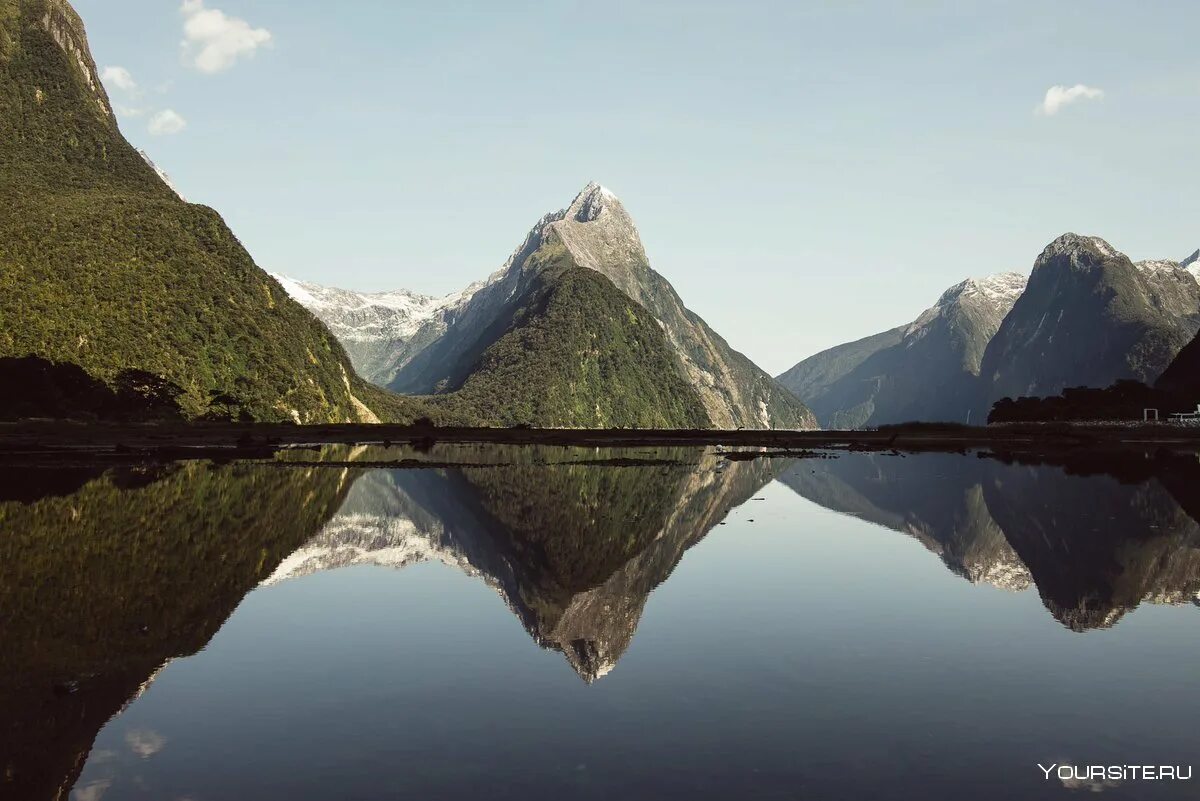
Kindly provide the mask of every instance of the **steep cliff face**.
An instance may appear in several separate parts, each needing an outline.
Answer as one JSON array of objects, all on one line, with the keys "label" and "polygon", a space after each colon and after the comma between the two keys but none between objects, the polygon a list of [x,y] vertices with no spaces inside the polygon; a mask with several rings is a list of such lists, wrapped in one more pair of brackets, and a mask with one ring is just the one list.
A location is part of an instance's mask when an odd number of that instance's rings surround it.
[{"label": "steep cliff face", "polygon": [[547,252],[557,249],[576,266],[601,275],[624,296],[648,312],[660,327],[672,352],[673,368],[699,398],[710,425],[723,428],[813,428],[817,422],[808,409],[743,355],[735,351],[700,318],[687,309],[671,285],[651,268],[635,224],[619,199],[599,184],[589,184],[566,209],[543,216],[500,270],[485,281],[443,300],[424,299],[410,311],[389,314],[391,321],[384,331],[372,320],[384,316],[372,311],[370,319],[357,319],[354,309],[361,306],[360,298],[347,298],[335,305],[325,301],[338,291],[297,284],[292,294],[332,326],[349,348],[366,353],[359,362],[369,374],[396,391],[408,394],[453,393],[479,372],[482,355],[513,327],[516,315],[546,282],[540,272],[552,261]]},{"label": "steep cliff face", "polygon": [[335,337],[256,265],[215,211],[182,201],[120,133],[91,56],[81,20],[65,0],[0,0],[0,209],[0,359],[35,357],[119,388],[144,385],[150,376],[184,419],[213,416],[306,422],[371,422],[382,417],[406,421],[426,413],[416,401],[391,398],[357,378]]},{"label": "steep cliff face", "polygon": [[1101,238],[1066,234],[1050,244],[1038,258],[1026,289],[986,349],[981,368],[985,389],[981,412],[1001,397],[1048,396],[1074,386],[1106,387],[1123,378],[1153,383],[1200,328],[1200,286],[1186,270],[1171,262],[1132,262]]},{"label": "steep cliff face", "polygon": [[935,304],[911,324],[819,354],[804,361],[779,377],[779,381],[806,402],[826,427],[849,428],[917,420],[966,422],[977,398],[981,361],[986,347],[1025,288],[1025,277],[1012,272],[981,279],[969,279],[948,289]]}]

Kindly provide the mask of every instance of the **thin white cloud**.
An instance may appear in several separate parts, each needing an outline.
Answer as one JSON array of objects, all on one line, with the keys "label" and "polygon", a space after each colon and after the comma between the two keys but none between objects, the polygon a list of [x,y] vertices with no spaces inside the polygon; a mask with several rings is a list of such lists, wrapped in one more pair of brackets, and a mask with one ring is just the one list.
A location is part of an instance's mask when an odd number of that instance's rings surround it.
[{"label": "thin white cloud", "polygon": [[104,84],[111,89],[117,89],[129,93],[136,93],[138,86],[129,70],[123,67],[117,66],[106,66],[101,73],[101,79]]},{"label": "thin white cloud", "polygon": [[157,113],[150,119],[148,127],[149,133],[156,136],[177,134],[183,131],[187,125],[186,120],[175,111],[168,109]]},{"label": "thin white cloud", "polygon": [[142,759],[150,758],[162,750],[166,744],[166,738],[157,732],[149,729],[137,729],[126,733],[126,742],[133,754]]},{"label": "thin white cloud", "polygon": [[251,56],[258,49],[269,44],[273,35],[265,28],[254,28],[243,19],[228,16],[222,11],[205,7],[204,0],[183,0],[181,12],[184,16],[184,39],[182,45],[184,62],[202,72],[211,74],[230,69],[242,56]]},{"label": "thin white cloud", "polygon": [[1102,99],[1106,93],[1101,89],[1079,84],[1069,87],[1061,85],[1052,86],[1048,89],[1042,102],[1037,108],[1037,112],[1046,116],[1053,116],[1066,106],[1084,100],[1095,100]]},{"label": "thin white cloud", "polygon": [[147,111],[142,108],[127,106],[120,104],[114,104],[113,108],[118,116],[129,118],[135,118],[143,116]]}]

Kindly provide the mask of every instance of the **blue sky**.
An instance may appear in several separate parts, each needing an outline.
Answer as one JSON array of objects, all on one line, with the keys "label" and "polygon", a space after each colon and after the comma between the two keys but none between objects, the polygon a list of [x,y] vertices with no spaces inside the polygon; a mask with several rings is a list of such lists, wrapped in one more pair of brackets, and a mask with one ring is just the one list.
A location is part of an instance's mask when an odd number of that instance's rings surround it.
[{"label": "blue sky", "polygon": [[[317,2],[313,0],[77,0],[98,63],[105,76],[127,137],[167,170],[187,197],[220,210],[262,267],[300,278],[355,289],[408,288],[433,294],[453,292],[497,269],[542,213],[564,206],[588,180],[599,180],[618,194],[637,220],[652,263],[722,335],[773,373],[823,348],[911,321],[950,285],[968,276],[1028,269],[1044,245],[1066,230],[1101,235],[1134,258],[1181,258],[1200,246],[1200,3],[1081,0],[986,2],[919,0],[551,2]],[[1050,115],[1039,109],[1053,85],[1069,89]]]}]

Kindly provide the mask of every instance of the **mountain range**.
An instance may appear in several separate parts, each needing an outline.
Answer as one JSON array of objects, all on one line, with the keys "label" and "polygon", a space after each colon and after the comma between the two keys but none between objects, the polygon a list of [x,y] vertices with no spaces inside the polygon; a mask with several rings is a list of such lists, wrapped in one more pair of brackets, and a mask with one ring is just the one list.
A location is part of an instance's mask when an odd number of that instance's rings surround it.
[{"label": "mountain range", "polygon": [[1005,397],[1052,396],[1074,386],[1105,387],[1122,380],[1185,386],[1199,357],[1191,344],[1200,329],[1200,250],[1181,261],[1132,261],[1099,237],[1065,234],[1044,248],[1028,278],[1009,272],[956,284],[913,322],[816,354],[773,380],[685,306],[671,284],[651,268],[637,228],[619,198],[599,184],[588,184],[567,207],[540,218],[500,270],[452,295],[438,299],[403,290],[359,294],[263,273],[215,211],[186,201],[160,168],[123,138],[89,50],[82,20],[66,0],[0,0],[0,202],[0,380],[18,389],[0,398],[0,418],[41,417],[215,419],[309,423],[432,420],[437,423],[588,428],[850,428],[915,420],[984,421],[994,403]]},{"label": "mountain range", "polygon": [[815,428],[817,420],[803,404],[710,329],[650,267],[637,230],[618,199],[599,185],[588,185],[565,210],[543,216],[501,271],[449,298],[435,299],[404,291],[366,295],[273,279],[260,270],[214,210],[187,202],[145,152],[135,150],[122,136],[89,49],[82,21],[66,0],[0,0],[0,162],[4,167],[0,235],[0,378],[21,389],[0,403],[0,417],[229,419],[304,423],[406,421],[422,418],[460,424],[661,428]]},{"label": "mountain range", "polygon": [[[383,386],[407,394],[445,396],[447,405],[491,419],[547,425],[596,426],[647,424],[729,428],[814,428],[817,422],[808,409],[685,307],[672,285],[650,267],[637,227],[619,199],[607,189],[592,182],[565,208],[542,217],[499,271],[453,295],[438,299],[407,292],[357,293],[276,277],[292,296],[321,318],[341,340],[361,374]],[[655,397],[654,410],[672,412],[657,420],[637,408],[648,391]],[[609,396],[625,403],[605,402]]]},{"label": "mountain range", "polygon": [[1125,378],[1153,384],[1200,330],[1200,251],[1181,262],[1154,260],[1135,263],[1099,237],[1066,234],[1052,242],[1037,259],[1030,277],[1008,273],[955,285],[913,323],[815,354],[779,376],[778,380],[813,408],[824,426],[849,428],[915,421],[984,422],[993,403],[1005,397],[1053,395],[1073,386],[1105,387]]},{"label": "mountain range", "polygon": [[920,419],[958,419],[974,404],[984,351],[1025,287],[1025,277],[1014,273],[1005,273],[978,280],[971,278],[947,290],[936,303],[911,323],[865,339],[830,349],[803,361],[777,378],[782,384],[809,404],[824,425],[835,428],[851,428]]}]

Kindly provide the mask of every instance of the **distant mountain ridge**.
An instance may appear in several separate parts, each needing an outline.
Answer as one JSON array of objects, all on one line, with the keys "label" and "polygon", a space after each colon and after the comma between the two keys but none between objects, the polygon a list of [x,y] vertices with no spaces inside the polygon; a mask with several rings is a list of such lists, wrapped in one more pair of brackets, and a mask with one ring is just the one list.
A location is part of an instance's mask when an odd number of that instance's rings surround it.
[{"label": "distant mountain ridge", "polygon": [[986,346],[1025,287],[1025,277],[1015,273],[1004,273],[981,279],[969,279],[948,289],[931,308],[922,313],[914,322],[847,345],[839,346],[810,357],[778,377],[778,381],[810,405],[824,425],[835,428],[852,428],[921,419],[935,419],[965,421],[975,402],[980,366]]},{"label": "distant mountain ridge", "polygon": [[[543,286],[547,264],[569,264],[605,278],[604,282],[653,316],[675,361],[675,371],[699,400],[709,425],[724,428],[813,428],[817,421],[807,408],[743,355],[735,351],[700,318],[686,308],[670,284],[651,269],[635,225],[617,196],[597,183],[587,185],[566,208],[542,217],[499,271],[450,298],[436,300],[399,292],[416,300],[403,310],[380,302],[380,296],[334,290],[284,279],[293,296],[333,327],[366,375],[398,392],[409,394],[452,394],[464,389],[485,365],[484,355],[524,320],[530,301]],[[619,326],[610,327],[612,336],[625,340]],[[538,340],[554,339],[553,331],[543,330]],[[570,280],[575,292],[582,287],[581,280]],[[604,380],[592,382],[602,393]],[[587,399],[575,392],[577,403]],[[588,291],[605,292],[598,285]]]},{"label": "distant mountain ridge", "polygon": [[1067,233],[1053,242],[1038,257],[1030,280],[1012,272],[954,286],[914,323],[830,349],[806,359],[777,378],[815,411],[823,424],[839,429],[918,420],[962,422],[984,422],[993,404],[1005,396],[1054,395],[1069,386],[1107,387],[1124,378],[1153,383],[1200,329],[1200,251],[1181,262],[1154,259],[1134,263],[1102,239]]},{"label": "distant mountain ridge", "polygon": [[359,292],[327,287],[297,280],[281,274],[271,274],[291,296],[319,317],[344,346],[358,373],[375,384],[386,386],[394,380],[397,369],[442,333],[458,307],[467,301],[483,284],[475,284],[458,294],[437,298],[403,290],[376,292]]}]

